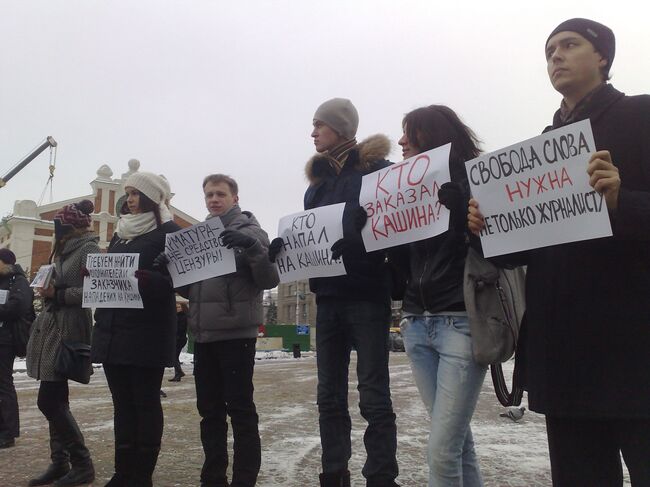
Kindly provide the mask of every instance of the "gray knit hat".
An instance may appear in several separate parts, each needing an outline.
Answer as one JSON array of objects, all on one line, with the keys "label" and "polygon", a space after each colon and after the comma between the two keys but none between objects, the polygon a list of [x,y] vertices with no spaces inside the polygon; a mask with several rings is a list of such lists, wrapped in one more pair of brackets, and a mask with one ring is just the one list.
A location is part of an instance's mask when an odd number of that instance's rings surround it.
[{"label": "gray knit hat", "polygon": [[163,203],[169,196],[169,183],[161,177],[155,174],[148,172],[135,172],[127,178],[124,184],[124,187],[133,187],[142,193],[155,203],[158,204]]},{"label": "gray knit hat", "polygon": [[358,127],[359,119],[357,110],[349,99],[339,98],[333,98],[321,104],[317,109],[314,115],[313,119],[323,122],[330,127],[346,140],[354,139]]},{"label": "gray knit hat", "polygon": [[545,47],[552,36],[560,32],[568,31],[575,32],[587,39],[602,56],[607,59],[607,63],[605,73],[608,74],[614,59],[615,53],[615,37],[613,31],[608,27],[592,20],[581,18],[573,18],[560,23],[551,33],[546,40]]}]

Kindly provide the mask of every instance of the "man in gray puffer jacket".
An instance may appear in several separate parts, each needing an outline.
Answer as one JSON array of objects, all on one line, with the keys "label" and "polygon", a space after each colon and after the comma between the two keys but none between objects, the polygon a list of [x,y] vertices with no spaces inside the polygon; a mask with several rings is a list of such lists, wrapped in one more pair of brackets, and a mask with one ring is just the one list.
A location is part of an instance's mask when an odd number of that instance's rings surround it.
[{"label": "man in gray puffer jacket", "polygon": [[[262,290],[275,287],[279,281],[277,270],[268,257],[268,236],[251,213],[243,211],[238,206],[238,185],[231,177],[220,174],[206,176],[203,184],[206,206],[210,214],[208,218],[219,217],[226,228],[221,235],[224,245],[235,250],[237,269],[235,273],[204,280],[189,286],[184,290],[190,300],[188,323],[195,340],[194,370],[198,410],[201,417],[201,436],[205,457],[201,475],[201,487],[247,487],[255,485],[261,462],[261,450],[257,415],[253,397],[253,374],[256,338],[263,319]],[[234,437],[233,474],[232,483],[227,483],[226,471],[228,463],[227,440],[227,414],[230,418]]]}]

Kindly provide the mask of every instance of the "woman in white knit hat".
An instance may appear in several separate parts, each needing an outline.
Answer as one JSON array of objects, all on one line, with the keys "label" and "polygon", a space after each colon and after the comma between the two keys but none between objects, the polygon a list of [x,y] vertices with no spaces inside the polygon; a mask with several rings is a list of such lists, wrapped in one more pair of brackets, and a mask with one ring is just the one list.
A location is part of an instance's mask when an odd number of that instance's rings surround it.
[{"label": "woman in white knit hat", "polygon": [[93,335],[93,362],[103,363],[114,406],[115,473],[106,487],[152,487],[152,477],[160,448],[163,429],[163,414],[159,393],[165,366],[172,366],[174,361],[176,328],[175,297],[171,281],[163,266],[156,265],[156,257],[164,251],[165,234],[179,230],[166,204],[170,196],[169,184],[164,178],[148,172],[135,172],[125,182],[126,200],[122,207],[115,235],[109,245],[108,253],[139,253],[138,285],[143,303],[143,309],[114,308],[97,310],[95,316],[96,323]]}]

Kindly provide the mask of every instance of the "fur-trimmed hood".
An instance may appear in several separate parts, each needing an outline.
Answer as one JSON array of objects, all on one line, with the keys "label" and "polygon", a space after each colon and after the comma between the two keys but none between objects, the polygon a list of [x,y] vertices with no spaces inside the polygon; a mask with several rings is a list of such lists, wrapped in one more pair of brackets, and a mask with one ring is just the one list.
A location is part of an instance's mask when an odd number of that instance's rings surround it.
[{"label": "fur-trimmed hood", "polygon": [[[356,168],[365,173],[372,172],[377,162],[385,160],[391,149],[391,142],[385,135],[377,134],[368,137],[356,145],[352,150],[358,152],[358,158],[354,163]],[[318,182],[332,170],[327,156],[317,152],[307,163],[305,169],[305,174],[310,184],[313,184]]]}]

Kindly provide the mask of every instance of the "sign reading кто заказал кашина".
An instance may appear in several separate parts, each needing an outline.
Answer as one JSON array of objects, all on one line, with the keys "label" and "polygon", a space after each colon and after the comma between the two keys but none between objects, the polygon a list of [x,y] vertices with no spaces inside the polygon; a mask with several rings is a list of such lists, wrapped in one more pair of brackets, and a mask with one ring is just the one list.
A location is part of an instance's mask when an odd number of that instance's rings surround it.
[{"label": "sign reading \u043a\u0442\u043e \u0437\u0430\u043a\u0430\u0437\u0430\u043b \u043a\u0430\u0448\u0438\u043d\u0430", "polygon": [[369,219],[361,231],[365,247],[368,252],[417,241],[436,236],[448,230],[449,224],[449,211],[440,202],[438,193],[441,185],[450,181],[449,158],[451,144],[445,145],[422,153],[395,164],[363,176],[359,202],[366,211]]},{"label": "sign reading \u043a\u0442\u043e \u0437\u0430\u043a\u0430\u0437\u0430\u043b \u043a\u0430\u0448\u0438\u043d\u0430", "polygon": [[466,162],[466,169],[473,197],[478,201],[480,210],[485,219],[485,227],[481,234],[481,241],[484,255],[488,257],[564,243],[610,236],[612,231],[604,197],[595,191],[589,184],[587,165],[591,155],[596,149],[589,120],[584,120],[487,154]]}]

